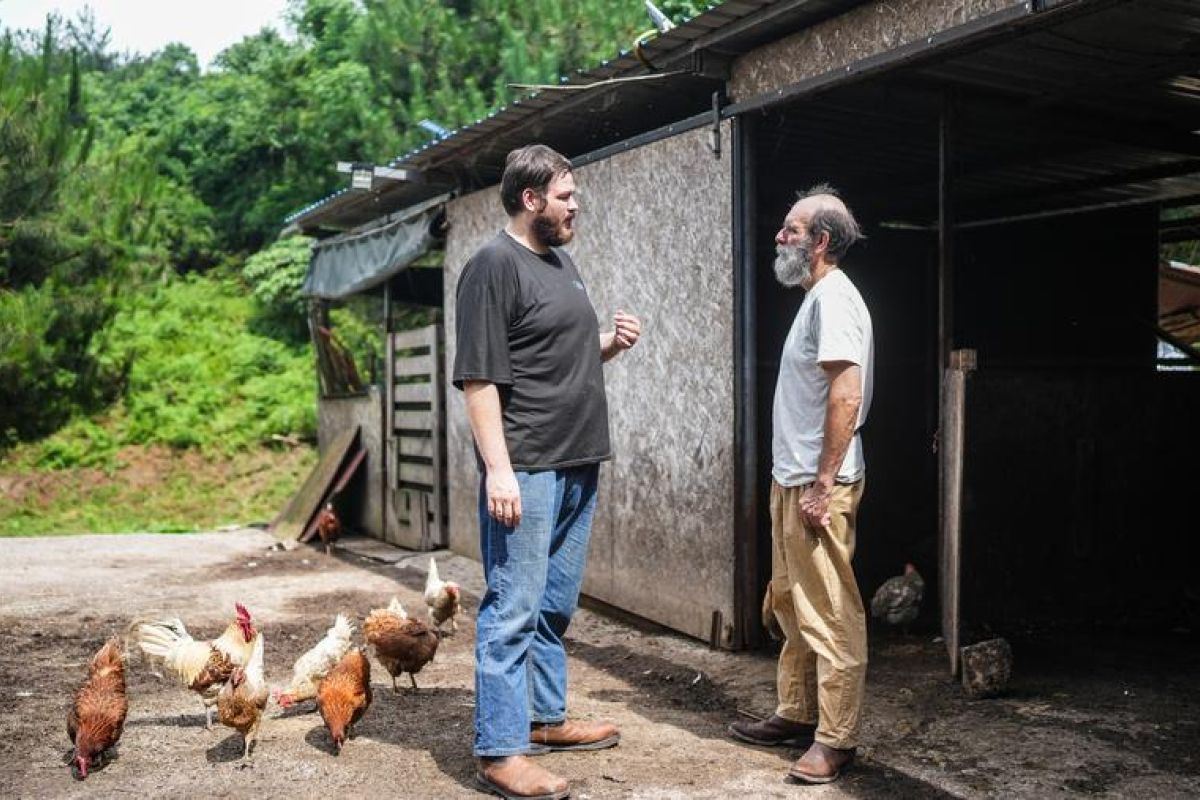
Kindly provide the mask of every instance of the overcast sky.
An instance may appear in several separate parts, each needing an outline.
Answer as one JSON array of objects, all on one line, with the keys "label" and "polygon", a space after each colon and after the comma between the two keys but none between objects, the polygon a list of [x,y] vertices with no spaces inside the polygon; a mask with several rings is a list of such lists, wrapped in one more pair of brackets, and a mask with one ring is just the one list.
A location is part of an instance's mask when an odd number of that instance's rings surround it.
[{"label": "overcast sky", "polygon": [[201,65],[208,66],[217,52],[268,25],[281,33],[287,33],[283,15],[288,0],[0,0],[0,27],[18,29],[43,27],[47,13],[58,11],[64,18],[71,19],[85,6],[91,6],[100,29],[107,25],[111,30],[112,51],[119,52],[131,51],[148,54],[171,42],[183,42],[195,52]]}]

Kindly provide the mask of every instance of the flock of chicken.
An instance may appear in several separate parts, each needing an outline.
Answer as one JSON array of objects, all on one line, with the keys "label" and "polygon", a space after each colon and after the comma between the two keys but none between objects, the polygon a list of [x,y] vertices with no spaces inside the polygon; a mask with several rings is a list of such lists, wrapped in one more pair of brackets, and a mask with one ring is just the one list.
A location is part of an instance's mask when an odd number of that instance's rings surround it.
[{"label": "flock of chicken", "polygon": [[236,616],[217,639],[197,642],[178,618],[134,621],[125,640],[114,636],[103,645],[90,662],[87,679],[75,695],[66,725],[74,747],[72,765],[81,780],[120,739],[128,709],[125,680],[125,651],[137,649],[154,665],[156,674],[169,673],[201,697],[206,713],[206,727],[211,729],[214,708],[220,722],[238,731],[244,739],[243,759],[250,757],[270,697],[283,709],[313,698],[338,752],[371,703],[370,665],[365,652],[368,645],[394,681],[406,672],[416,690],[415,675],[435,656],[445,623],[456,632],[462,594],[457,583],[441,580],[432,557],[423,597],[428,609],[428,622],[410,618],[397,597],[385,608],[373,609],[363,622],[364,646],[352,647],[352,623],[340,613],[322,639],[295,662],[290,686],[270,692],[264,676],[264,638],[244,605],[236,603]]}]

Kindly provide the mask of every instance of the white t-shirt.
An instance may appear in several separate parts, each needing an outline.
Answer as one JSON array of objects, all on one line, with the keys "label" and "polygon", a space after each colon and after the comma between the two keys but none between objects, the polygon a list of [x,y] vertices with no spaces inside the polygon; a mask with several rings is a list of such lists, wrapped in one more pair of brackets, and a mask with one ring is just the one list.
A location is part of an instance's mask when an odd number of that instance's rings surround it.
[{"label": "white t-shirt", "polygon": [[853,482],[863,478],[865,466],[859,429],[865,423],[871,402],[873,386],[873,342],[871,318],[858,290],[840,269],[834,269],[808,291],[793,323],[783,348],[773,410],[773,477],[782,486],[797,486],[815,481],[821,452],[830,380],[820,364],[838,361],[852,362],[861,368],[863,398],[853,438],[836,478],[840,482]]}]

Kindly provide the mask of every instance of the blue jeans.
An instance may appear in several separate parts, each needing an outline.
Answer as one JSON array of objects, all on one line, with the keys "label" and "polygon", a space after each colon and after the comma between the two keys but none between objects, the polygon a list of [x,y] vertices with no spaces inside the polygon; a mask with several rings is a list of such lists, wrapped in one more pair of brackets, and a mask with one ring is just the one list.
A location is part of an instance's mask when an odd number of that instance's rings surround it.
[{"label": "blue jeans", "polygon": [[582,582],[597,492],[599,466],[594,464],[564,469],[516,473],[521,498],[522,518],[515,529],[504,525],[488,515],[485,481],[481,479],[479,512],[482,556],[487,587],[477,618],[475,736],[474,755],[496,757],[529,752],[531,723],[556,723],[566,719],[567,658],[562,639],[577,605]]}]

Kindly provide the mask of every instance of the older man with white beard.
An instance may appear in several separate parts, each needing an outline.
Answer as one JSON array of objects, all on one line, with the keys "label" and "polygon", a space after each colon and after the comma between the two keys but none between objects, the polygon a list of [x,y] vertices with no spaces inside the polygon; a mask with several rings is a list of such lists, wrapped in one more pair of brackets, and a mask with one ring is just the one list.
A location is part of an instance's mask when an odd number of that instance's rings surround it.
[{"label": "older man with white beard", "polygon": [[826,783],[836,780],[853,759],[859,735],[867,658],[865,613],[851,564],[855,546],[855,523],[864,483],[864,462],[859,430],[866,420],[872,393],[873,338],[870,315],[856,287],[839,267],[844,254],[862,235],[853,215],[830,187],[820,184],[802,195],[787,215],[777,237],[776,279],[785,287],[801,287],[807,292],[784,344],[773,409],[773,466],[770,504],[773,546],[771,589],[773,611],[786,637],[777,672],[778,707],[766,721],[732,723],[730,733],[740,740],[760,745],[808,748],[787,775],[803,783]]}]

